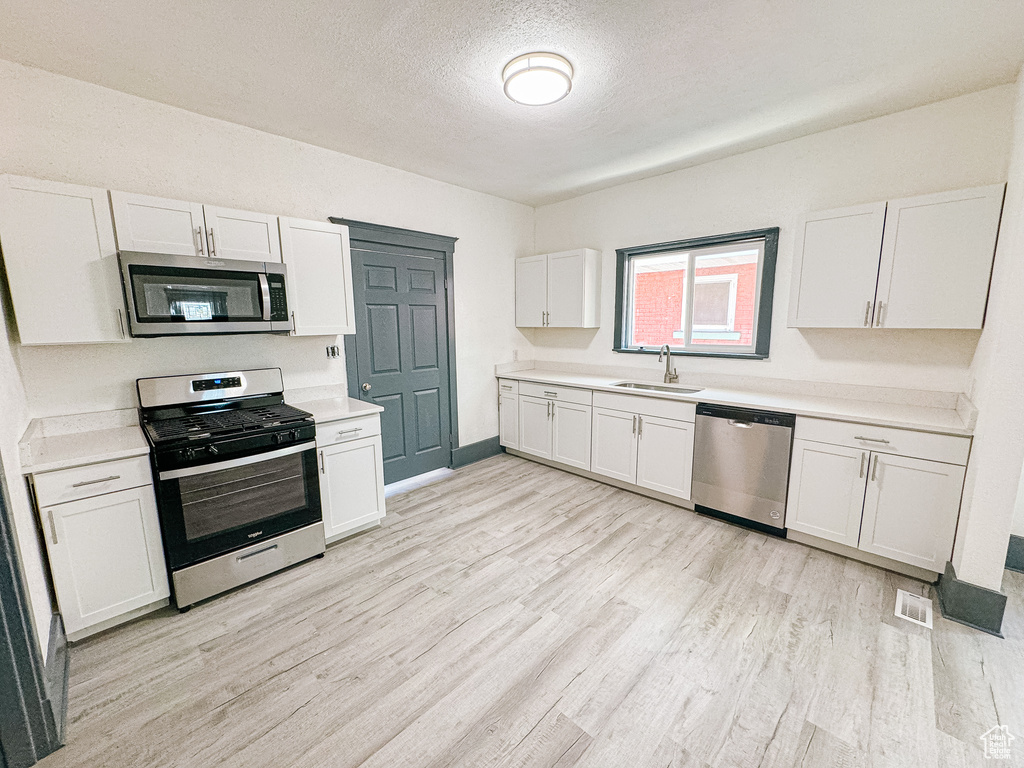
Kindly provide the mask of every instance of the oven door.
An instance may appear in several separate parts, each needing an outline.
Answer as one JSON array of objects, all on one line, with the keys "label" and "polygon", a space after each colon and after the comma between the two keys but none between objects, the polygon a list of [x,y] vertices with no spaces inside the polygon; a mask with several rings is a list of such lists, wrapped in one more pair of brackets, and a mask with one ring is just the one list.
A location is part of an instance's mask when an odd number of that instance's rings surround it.
[{"label": "oven door", "polygon": [[307,443],[215,463],[157,473],[158,508],[167,559],[170,569],[178,569],[207,559],[322,520],[318,470],[314,442]]}]

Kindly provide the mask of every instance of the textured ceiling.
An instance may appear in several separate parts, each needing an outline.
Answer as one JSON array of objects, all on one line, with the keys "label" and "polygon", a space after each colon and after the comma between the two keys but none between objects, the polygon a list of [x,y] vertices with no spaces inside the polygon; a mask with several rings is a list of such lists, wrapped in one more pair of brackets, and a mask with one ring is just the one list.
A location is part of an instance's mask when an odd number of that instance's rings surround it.
[{"label": "textured ceiling", "polygon": [[[536,205],[782,140],[1014,80],[1024,58],[1024,3],[1019,0],[689,0],[592,0],[412,0],[389,2],[306,0],[77,0],[0,0],[0,57],[518,201]],[[514,105],[502,93],[500,74],[505,63],[519,53],[546,49],[565,54],[578,72],[571,95],[552,107]]]}]

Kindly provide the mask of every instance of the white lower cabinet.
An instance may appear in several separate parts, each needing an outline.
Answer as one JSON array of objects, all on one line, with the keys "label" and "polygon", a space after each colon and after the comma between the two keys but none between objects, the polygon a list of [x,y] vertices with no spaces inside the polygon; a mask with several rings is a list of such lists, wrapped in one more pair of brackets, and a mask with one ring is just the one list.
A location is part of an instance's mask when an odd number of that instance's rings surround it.
[{"label": "white lower cabinet", "polygon": [[685,499],[690,499],[694,442],[694,424],[656,417],[641,415],[638,419],[638,441],[636,471],[636,484],[655,491]]},{"label": "white lower cabinet", "polygon": [[153,488],[147,485],[40,508],[56,596],[68,637],[78,639],[88,634],[85,630],[169,597],[169,588]]},{"label": "white lower cabinet", "polygon": [[595,407],[593,415],[592,430],[592,458],[591,471],[628,483],[636,483],[638,443],[636,437],[637,414]]},{"label": "white lower cabinet", "polygon": [[560,402],[554,402],[552,408],[552,460],[586,470],[591,469],[591,431],[592,407],[588,405]]},{"label": "white lower cabinet", "polygon": [[519,418],[518,395],[499,390],[498,406],[499,410],[499,442],[502,447],[519,449]]},{"label": "white lower cabinet", "polygon": [[[969,438],[838,423],[799,418],[794,442],[787,510],[787,528],[936,573],[942,572],[952,550],[964,480]],[[923,458],[885,452],[900,444],[923,454]]]},{"label": "white lower cabinet", "polygon": [[547,399],[520,395],[519,400],[519,449],[525,453],[531,454],[543,458],[551,459],[552,449],[551,401]]},{"label": "white lower cabinet", "polygon": [[864,505],[859,548],[868,552],[937,572],[942,571],[951,556],[966,468],[939,462],[874,453]]},{"label": "white lower cabinet", "polygon": [[326,541],[329,543],[377,522],[385,516],[385,504],[382,447],[379,416],[374,414],[350,420],[317,425],[320,474],[321,503]]}]

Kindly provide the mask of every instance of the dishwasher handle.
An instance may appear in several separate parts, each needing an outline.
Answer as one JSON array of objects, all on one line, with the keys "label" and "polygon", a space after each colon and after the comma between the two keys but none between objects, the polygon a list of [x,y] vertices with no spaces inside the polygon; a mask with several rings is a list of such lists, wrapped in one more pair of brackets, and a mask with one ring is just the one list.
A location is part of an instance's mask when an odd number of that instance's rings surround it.
[{"label": "dishwasher handle", "polygon": [[747,421],[742,421],[735,419],[728,419],[728,423],[732,426],[739,428],[745,429],[749,429],[754,427],[754,423]]}]

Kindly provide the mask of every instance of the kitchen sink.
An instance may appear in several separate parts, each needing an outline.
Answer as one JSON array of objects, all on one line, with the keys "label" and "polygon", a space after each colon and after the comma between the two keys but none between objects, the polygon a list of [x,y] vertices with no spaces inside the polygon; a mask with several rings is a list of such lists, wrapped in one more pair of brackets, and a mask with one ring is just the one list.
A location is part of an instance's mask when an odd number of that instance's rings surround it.
[{"label": "kitchen sink", "polygon": [[663,385],[647,383],[626,381],[613,383],[611,386],[637,390],[654,391],[678,394],[692,394],[702,391],[702,388],[691,388],[683,386],[669,385]]}]

